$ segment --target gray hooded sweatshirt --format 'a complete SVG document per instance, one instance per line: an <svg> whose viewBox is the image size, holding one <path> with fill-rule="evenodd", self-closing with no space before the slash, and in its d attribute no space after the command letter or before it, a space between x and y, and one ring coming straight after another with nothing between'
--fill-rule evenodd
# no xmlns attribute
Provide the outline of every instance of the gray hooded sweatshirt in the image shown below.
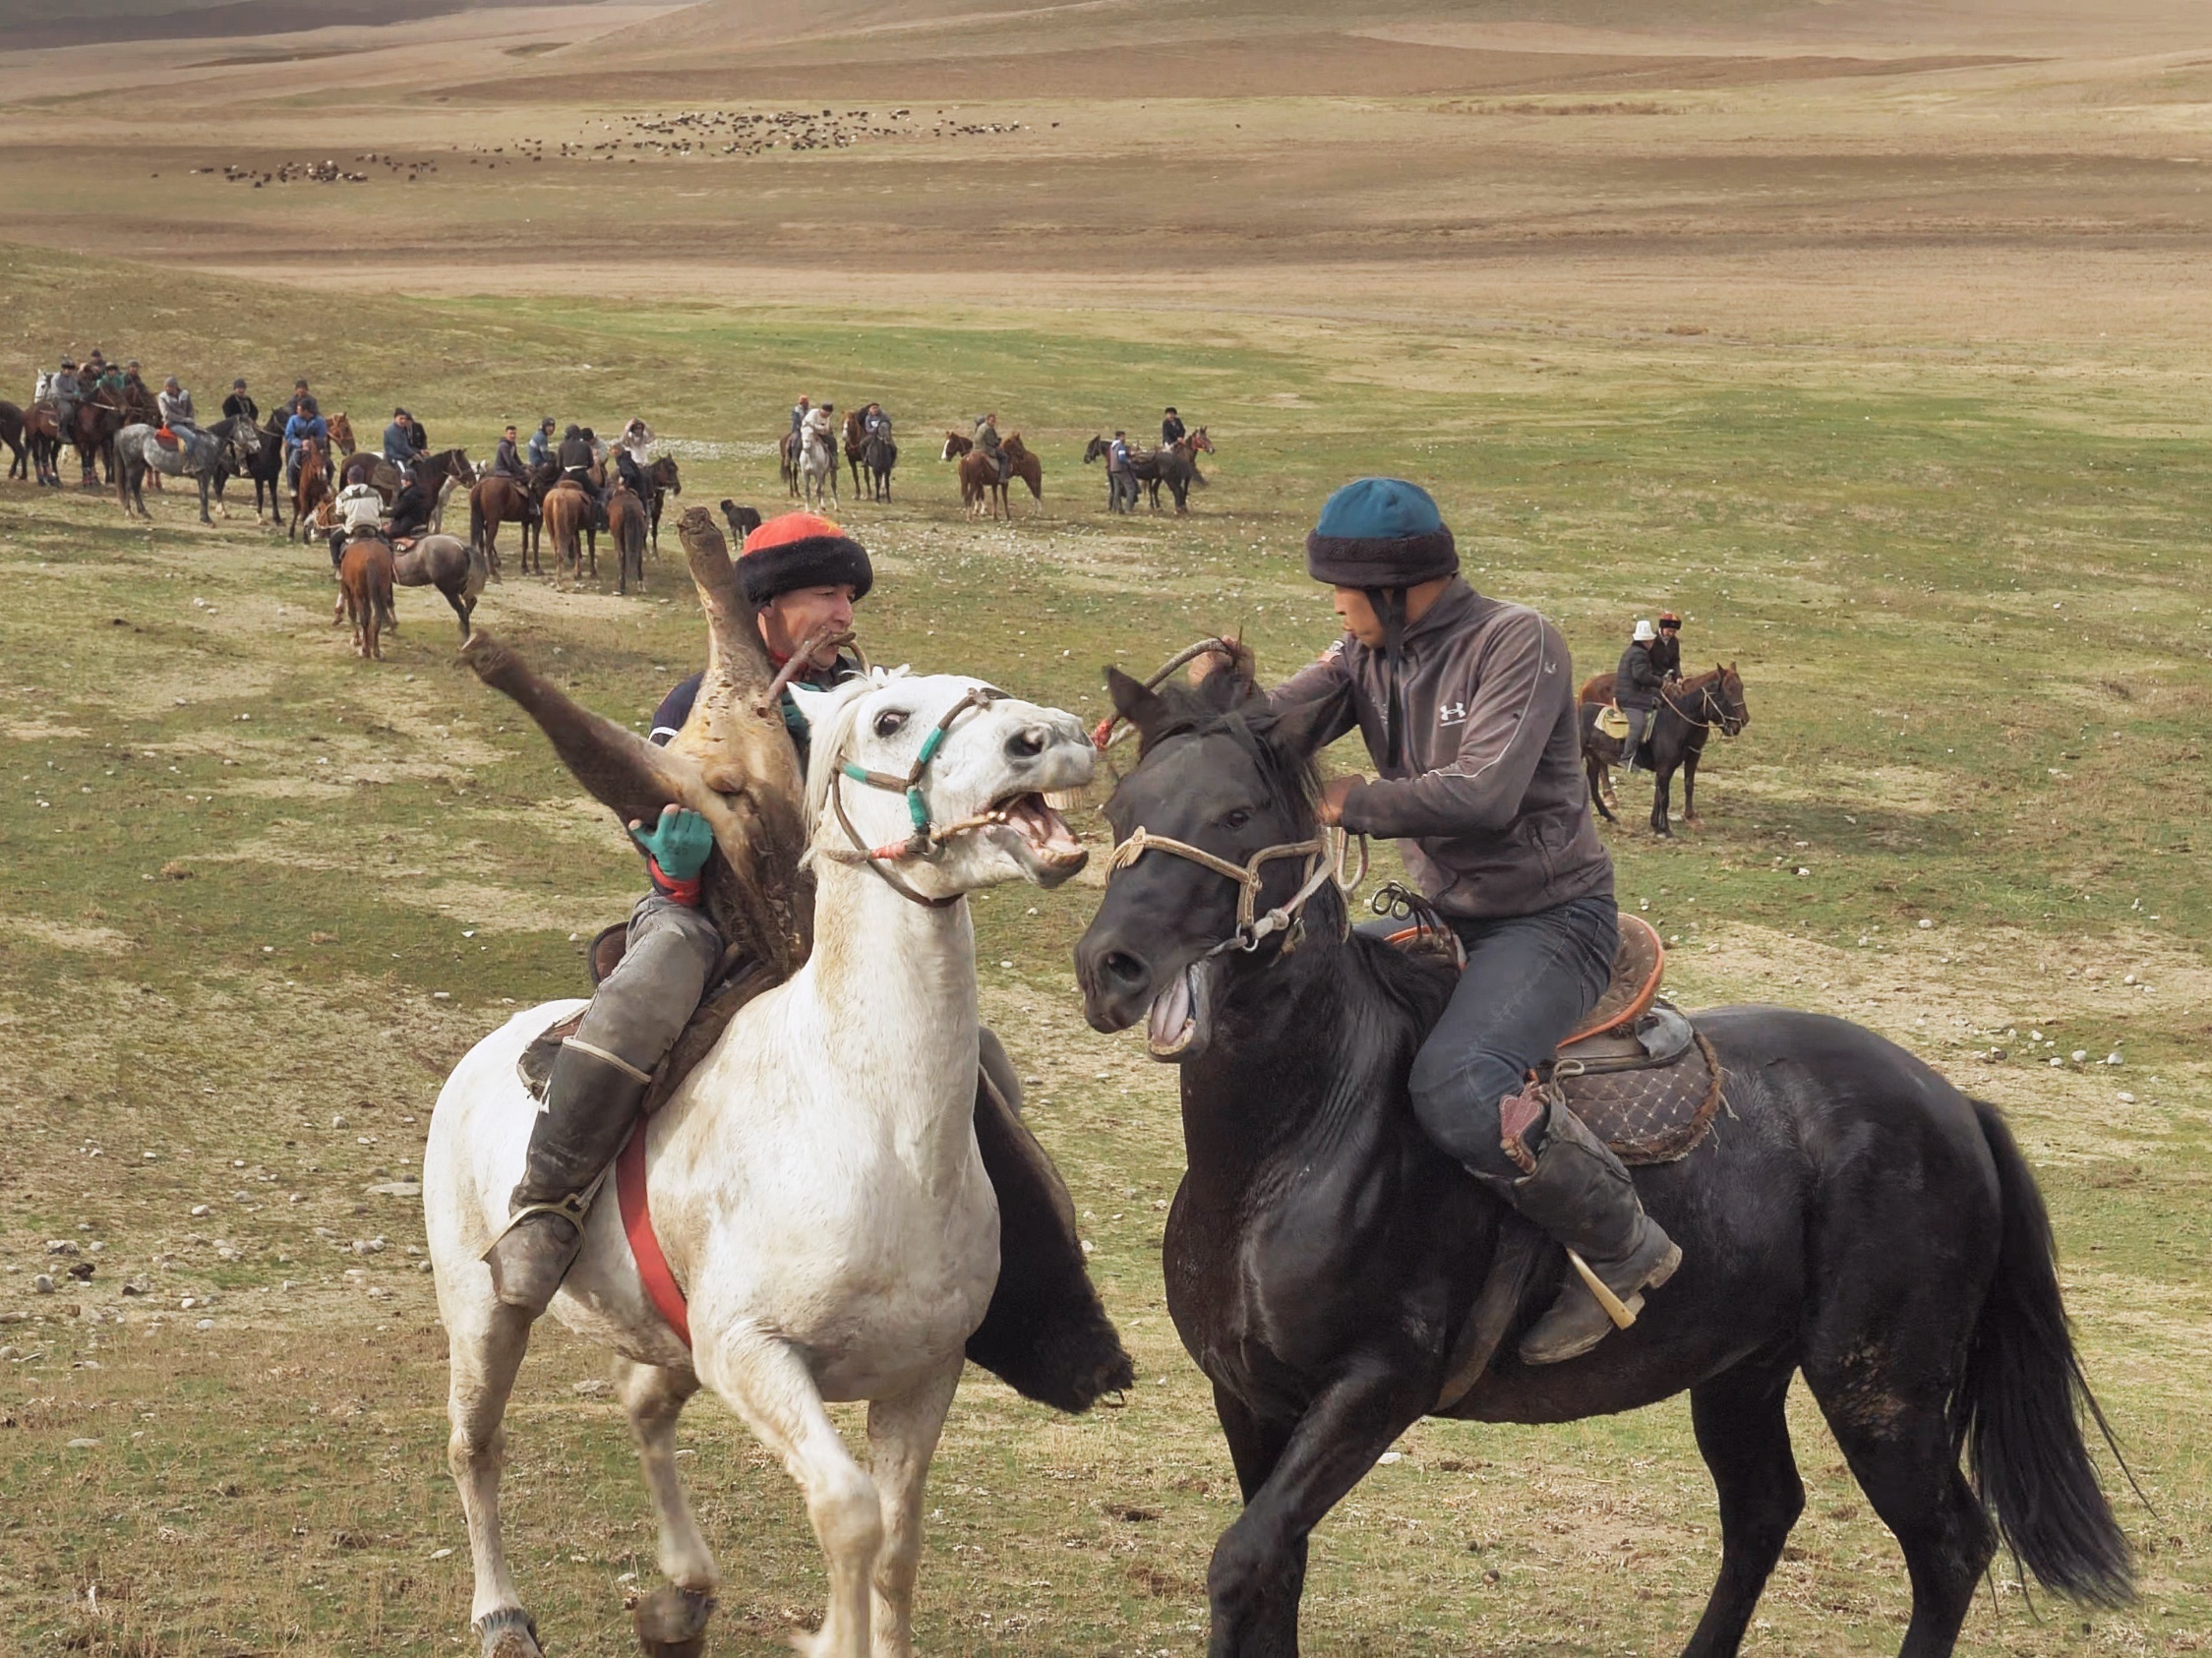
<svg viewBox="0 0 2212 1658"><path fill-rule="evenodd" d="M1345 635L1323 657L1270 693L1275 710L1317 713L1320 740L1333 740L1357 726L1382 776L1353 790L1344 804L1342 823L1350 831L1397 839L1409 872L1442 913L1469 920L1526 916L1577 899L1613 893L1612 861L1591 820L1582 760L1575 683L1566 643L1557 628L1532 610L1484 597L1457 577L1420 619L1404 629L1398 701L1404 717L1400 764L1387 766L1385 654Z"/></svg>

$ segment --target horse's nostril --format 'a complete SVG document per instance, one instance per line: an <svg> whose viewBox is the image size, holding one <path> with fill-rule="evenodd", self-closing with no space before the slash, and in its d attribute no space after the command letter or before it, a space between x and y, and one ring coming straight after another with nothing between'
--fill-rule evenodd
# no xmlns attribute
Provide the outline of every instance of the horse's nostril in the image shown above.
<svg viewBox="0 0 2212 1658"><path fill-rule="evenodd" d="M1032 726L1014 735L1007 742L1007 751L1010 756L1020 759L1034 759L1043 753L1048 744L1050 733L1043 726Z"/></svg>
<svg viewBox="0 0 2212 1658"><path fill-rule="evenodd" d="M1140 983L1146 976L1146 968L1141 960L1125 952L1112 950L1102 959L1101 966L1108 977L1126 983Z"/></svg>

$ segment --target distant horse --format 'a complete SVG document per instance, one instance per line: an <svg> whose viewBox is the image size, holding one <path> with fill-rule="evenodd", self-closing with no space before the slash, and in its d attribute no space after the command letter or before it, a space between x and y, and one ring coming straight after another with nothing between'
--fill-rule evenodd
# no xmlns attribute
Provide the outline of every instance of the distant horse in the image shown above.
<svg viewBox="0 0 2212 1658"><path fill-rule="evenodd" d="M1160 510L1160 488L1165 483L1172 494L1178 515L1187 512L1187 494L1192 487L1203 487L1207 482L1196 466L1195 454L1216 452L1203 426L1172 444L1132 457L1133 477L1146 489L1152 510Z"/></svg>
<svg viewBox="0 0 2212 1658"><path fill-rule="evenodd" d="M25 444L38 484L54 488L62 487L59 471L59 457L64 439L56 412L49 404L35 403L23 413Z"/></svg>
<svg viewBox="0 0 2212 1658"><path fill-rule="evenodd" d="M330 443L341 457L350 457L355 453L358 445L346 412L341 411L326 419Z"/></svg>
<svg viewBox="0 0 2212 1658"><path fill-rule="evenodd" d="M284 463L283 429L286 417L273 413L267 423L258 428L262 442L256 453L246 461L243 467L235 470L226 462L218 471L213 482L213 494L219 508L223 503L225 486L234 475L250 477L255 484L255 510L258 523L263 518L266 496L268 516L272 520L281 516L281 483Z"/></svg>
<svg viewBox="0 0 2212 1658"><path fill-rule="evenodd" d="M823 506L837 503L840 468L837 454L831 440L809 430L802 434L803 444L799 466L805 501L808 505Z"/></svg>
<svg viewBox="0 0 2212 1658"><path fill-rule="evenodd" d="M645 590L644 558L647 535L648 507L625 485L618 488L607 505L608 529L618 554L618 594L627 594L633 577L641 593Z"/></svg>
<svg viewBox="0 0 2212 1658"><path fill-rule="evenodd" d="M363 482L376 489L389 508L404 482L398 467L379 453L365 451L348 456L338 470L339 489ZM474 468L469 464L464 448L455 447L421 457L414 463L413 476L420 481L440 480L472 485L475 481Z"/></svg>
<svg viewBox="0 0 2212 1658"><path fill-rule="evenodd" d="M506 474L494 474L478 480L469 490L470 525L468 541L482 551L494 580L500 576L496 538L503 524L511 521L519 524L522 573L543 573L539 554L541 524L530 485Z"/></svg>
<svg viewBox="0 0 2212 1658"><path fill-rule="evenodd" d="M1111 699L1142 744L1105 810L1121 853L1074 957L1088 1020L1101 1033L1145 1025L1152 1054L1178 1064L1186 1164L1161 1242L1167 1310L1185 1348L1208 1378L1243 1503L1206 1569L1213 1658L1293 1658L1313 1529L1424 1416L1506 1424L1580 1421L1690 1393L1688 1416L1718 1496L1720 1566L1688 1658L1734 1658L1807 1498L1790 1442L1798 1376L1868 1502L1901 1548L1912 1603L1900 1658L1946 1658L2000 1543L2054 1591L2108 1606L2131 1599L2130 1554L2085 1444L2084 1417L2103 1427L2070 1336L2046 1203L2003 1116L1872 1030L1790 1007L1747 1006L1699 1011L1694 1025L1722 1091L1713 1131L1677 1159L1632 1170L1642 1203L1682 1247L1682 1266L1646 1311L1583 1356L1545 1367L1522 1362L1516 1345L1570 1272L1568 1256L1429 1140L1406 1083L1416 1050L1455 988L1450 958L1403 953L1351 925L1319 841L1313 755L1328 728L1306 715L1273 716L1246 669L1156 692L1114 672ZM1534 1533L1545 1498L1528 1491L1507 1525ZM1623 1499L1665 1480L1614 1467ZM1495 1610L1501 1618L1533 1604L1518 1591ZM1454 1647L1496 1643L1458 1629Z"/></svg>
<svg viewBox="0 0 2212 1658"><path fill-rule="evenodd" d="M433 533L416 539L406 549L392 555L392 580L399 586L435 586L456 614L463 641L470 637L472 613L489 576L489 562L481 549L450 535ZM389 624L397 630L396 619Z"/></svg>
<svg viewBox="0 0 2212 1658"><path fill-rule="evenodd" d="M226 461L241 468L259 452L264 438L248 417L237 416L216 421L201 431L177 433L175 447L158 443L154 428L139 424L123 428L113 439L118 461L116 484L119 503L127 514L150 518L143 500L143 483L149 469L171 477L192 477L199 485L201 522L212 525L209 509L213 478Z"/></svg>
<svg viewBox="0 0 2212 1658"><path fill-rule="evenodd" d="M312 525L317 507L333 497L329 481L328 449L322 440L311 437L302 441L298 469L293 485L292 516L286 531L288 539L297 536L304 541L308 537L300 531L302 522Z"/></svg>
<svg viewBox="0 0 2212 1658"><path fill-rule="evenodd" d="M86 399L75 406L64 434L65 439L77 449L81 464L83 489L98 487L95 468L104 462L110 483L114 483L117 458L114 440L130 421L125 411Z"/></svg>
<svg viewBox="0 0 2212 1658"><path fill-rule="evenodd" d="M976 449L972 439L948 431L940 460L956 460L956 472L963 502L973 516L1001 516L1011 521L1007 485L999 480L998 471L987 454ZM1002 440L1001 448L1007 459L1009 477L1024 480L1037 501L1042 502L1042 468L1040 458L1027 450L1018 432Z"/></svg>
<svg viewBox="0 0 2212 1658"><path fill-rule="evenodd" d="M1111 464L1112 442L1095 434L1082 456L1085 465L1101 459L1108 460L1106 476L1107 504L1109 512L1121 512L1133 509L1137 496L1138 476L1134 470L1114 470Z"/></svg>
<svg viewBox="0 0 2212 1658"><path fill-rule="evenodd" d="M802 493L800 466L800 434L795 431L786 433L779 441L778 447L780 475L790 497L797 499Z"/></svg>
<svg viewBox="0 0 2212 1658"><path fill-rule="evenodd" d="M888 429L868 435L864 441L861 452L861 464L867 475L870 500L887 503L891 498L891 478L898 456L898 448Z"/></svg>
<svg viewBox="0 0 2212 1658"><path fill-rule="evenodd" d="M672 456L661 456L654 460L643 470L650 495L646 503L649 516L649 539L656 557L658 549L658 530L662 517L665 502L668 497L682 497L681 476L677 461Z"/></svg>
<svg viewBox="0 0 2212 1658"><path fill-rule="evenodd" d="M1750 723L1743 683L1734 663L1689 679L1671 681L1663 687L1644 743L1656 778L1649 825L1655 836L1671 837L1669 814L1671 781L1678 767L1683 772L1686 824L1700 826L1694 803L1695 777L1708 732L1717 727L1725 738L1734 738ZM1634 758L1622 754L1622 742L1597 728L1598 713L1612 702L1613 676L1597 675L1584 683L1579 696L1584 760L1592 806L1607 821L1618 821L1606 802L1614 797L1609 768Z"/></svg>
<svg viewBox="0 0 2212 1658"><path fill-rule="evenodd" d="M566 480L547 492L541 504L543 529L554 541L554 580L580 580L583 572L578 537L589 546L590 575L596 583L596 549L595 503L592 497L572 480Z"/></svg>
<svg viewBox="0 0 2212 1658"><path fill-rule="evenodd" d="M841 434L843 450L852 472L852 481L857 495L862 487L863 452L867 436L863 411L857 408L849 412L842 423Z"/></svg>
<svg viewBox="0 0 2212 1658"><path fill-rule="evenodd" d="M338 573L343 611L352 624L355 653L366 660L382 660L381 631L393 613L394 557L389 544L377 537L354 538L343 550Z"/></svg>
<svg viewBox="0 0 2212 1658"><path fill-rule="evenodd" d="M13 453L7 476L11 479L21 478L30 482L29 454L25 432L25 415L21 407L9 401L0 400L0 442Z"/></svg>

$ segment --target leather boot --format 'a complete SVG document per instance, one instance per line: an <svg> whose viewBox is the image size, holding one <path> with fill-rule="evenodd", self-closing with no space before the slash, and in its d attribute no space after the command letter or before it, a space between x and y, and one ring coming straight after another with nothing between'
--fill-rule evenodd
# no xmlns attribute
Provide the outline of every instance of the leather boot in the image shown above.
<svg viewBox="0 0 2212 1658"><path fill-rule="evenodd" d="M514 1218L486 1253L496 1294L502 1302L524 1309L534 1319L545 1311L582 1246L582 1229L601 1175L626 1142L649 1082L622 1064L575 1044L571 1038L558 1053L546 1090L545 1104L533 1127L523 1177L509 1200Z"/></svg>
<svg viewBox="0 0 2212 1658"><path fill-rule="evenodd" d="M1531 1082L1527 1091L1505 1101L1501 1115L1507 1127L1506 1150L1520 1161L1527 1157L1513 1121L1532 1122L1531 1099L1541 1092L1546 1132L1525 1178L1493 1183L1521 1214L1584 1261L1633 1317L1643 1306L1643 1291L1663 1285L1681 1264L1681 1250L1644 1212L1627 1169L1550 1086ZM1568 1275L1554 1304L1521 1341L1520 1357L1530 1365L1564 1362L1590 1350L1617 1327L1570 1261Z"/></svg>

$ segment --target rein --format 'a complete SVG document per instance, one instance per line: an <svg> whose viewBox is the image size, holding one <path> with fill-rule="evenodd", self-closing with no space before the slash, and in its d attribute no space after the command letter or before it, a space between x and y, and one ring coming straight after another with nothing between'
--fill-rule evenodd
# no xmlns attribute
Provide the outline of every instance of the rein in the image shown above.
<svg viewBox="0 0 2212 1658"><path fill-rule="evenodd" d="M933 825L920 785L960 715L1001 699L1005 693L991 686L976 686L947 709L926 738L905 776L872 771L838 756L829 792L831 805L850 844L850 850L823 849L835 860L867 866L904 898L930 909L943 909L959 902L960 894L932 897L920 892L888 865L904 859L926 858L954 836L1007 821L1003 811L985 812L941 827ZM905 840L868 848L848 814L842 796L842 781L847 778L886 792L903 794L914 829Z"/></svg>
<svg viewBox="0 0 2212 1658"><path fill-rule="evenodd" d="M1729 717L1723 703L1718 719L1701 719L1692 715L1675 702L1666 687L1661 686L1660 698L1672 712L1695 728L1708 731L1717 728L1721 730L1724 737L1732 737L1736 734L1728 729ZM1697 705L1702 712L1709 710L1714 702L1716 682L1708 681L1699 686Z"/></svg>
<svg viewBox="0 0 2212 1658"><path fill-rule="evenodd" d="M1148 851L1158 851L1192 861L1235 883L1239 887L1236 927L1229 937L1210 948L1203 959L1211 959L1234 948L1250 954L1268 937L1297 925L1306 903L1332 879L1342 892L1349 893L1365 878L1368 865L1367 840L1358 836L1360 851L1358 871L1347 883L1343 875L1352 837L1324 830L1310 840L1260 848L1241 866L1186 842L1152 834L1140 825L1116 847L1108 865L1108 876L1135 864ZM1307 859L1304 881L1285 904L1255 916L1267 863L1294 856Z"/></svg>

